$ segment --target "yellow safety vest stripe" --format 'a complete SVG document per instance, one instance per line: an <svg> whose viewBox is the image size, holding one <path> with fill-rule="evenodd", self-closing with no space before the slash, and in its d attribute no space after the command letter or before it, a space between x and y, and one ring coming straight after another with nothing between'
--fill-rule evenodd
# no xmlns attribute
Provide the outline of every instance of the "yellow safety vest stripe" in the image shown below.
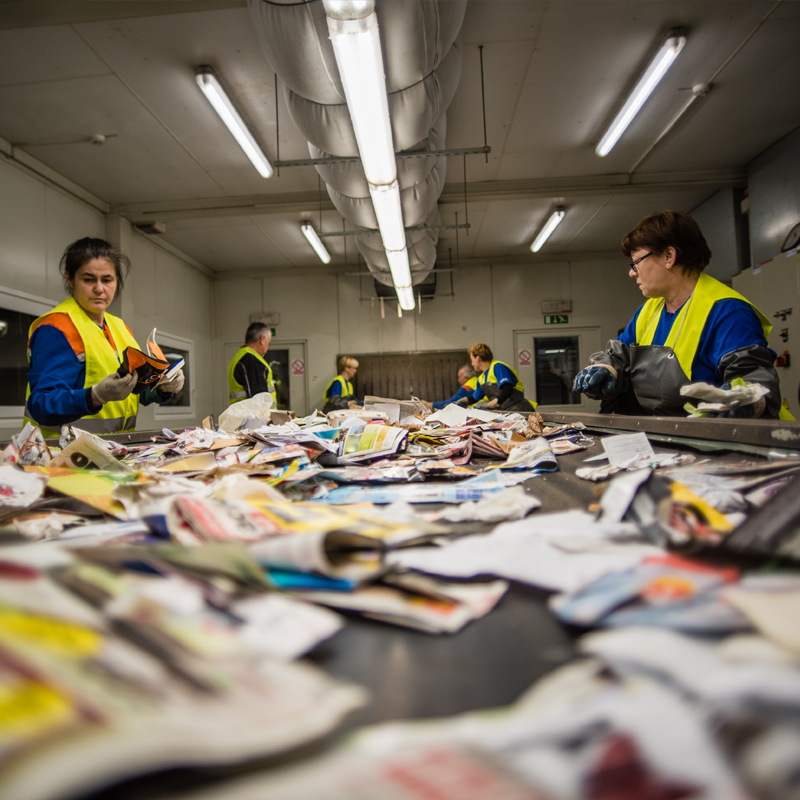
<svg viewBox="0 0 800 800"><path fill-rule="evenodd" d="M340 374L328 383L324 393L324 400L327 401L331 399L330 389L338 382L341 386L340 395L345 396L354 394L354 390L352 384L344 379Z"/></svg>
<svg viewBox="0 0 800 800"><path fill-rule="evenodd" d="M692 366L709 313L716 302L725 299L737 299L748 303L756 313L764 331L764 337L768 341L772 326L769 320L748 300L737 292L702 272L691 297L682 311L677 314L665 343L673 349L682 369L691 381L692 375ZM665 303L664 298L650 298L643 306L637 319L636 328L637 345L647 346L652 344L658 324L657 320Z"/></svg>
<svg viewBox="0 0 800 800"><path fill-rule="evenodd" d="M272 395L274 403L274 407L277 408L277 393L274 385L273 374L270 366L266 360L251 348L247 346L243 346L237 351L228 367L229 400L232 403L238 402L248 397L244 386L236 381L234 374L235 367L244 356L250 354L263 364L266 369L268 391Z"/></svg>
<svg viewBox="0 0 800 800"><path fill-rule="evenodd" d="M103 316L118 349L114 350L100 327L91 319L72 296L35 321L30 325L29 339L40 323L51 313L67 313L84 343L86 357L84 389L95 385L119 369L125 348L129 346L139 349L138 344L121 319L108 313ZM105 403L99 412L82 418L78 426L94 433L111 433L134 430L139 404L139 396L132 393L127 399ZM30 384L26 390L26 420L38 425L28 414L27 401L30 396ZM59 430L39 425L46 434L57 435Z"/></svg>
<svg viewBox="0 0 800 800"><path fill-rule="evenodd" d="M496 365L501 365L509 369L516 379L516 383L514 388L524 393L524 387L516 371L504 362L493 360L488 371L481 373L477 380L478 384L482 385L487 382L497 384L498 382L495 373L495 369Z"/></svg>

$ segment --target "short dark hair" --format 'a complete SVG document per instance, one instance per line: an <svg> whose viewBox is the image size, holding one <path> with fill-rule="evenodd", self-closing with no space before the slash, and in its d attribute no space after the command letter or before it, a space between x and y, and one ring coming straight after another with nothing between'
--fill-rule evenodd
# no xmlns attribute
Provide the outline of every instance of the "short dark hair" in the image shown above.
<svg viewBox="0 0 800 800"><path fill-rule="evenodd" d="M480 342L475 344L468 350L468 355L477 357L482 361L490 362L494 360L492 351L487 344Z"/></svg>
<svg viewBox="0 0 800 800"><path fill-rule="evenodd" d="M645 249L659 255L663 254L669 246L676 250L676 264L686 273L701 273L710 262L712 254L697 222L686 212L670 210L653 214L641 220L622 240L622 251L628 259L636 249Z"/></svg>
<svg viewBox="0 0 800 800"><path fill-rule="evenodd" d="M101 239L85 237L69 245L62 256L59 266L60 272L64 278L67 291L71 291L70 282L74 280L77 270L94 259L101 259L106 260L114 266L117 280L117 292L121 291L130 269L130 259L120 252L110 243Z"/></svg>
<svg viewBox="0 0 800 800"><path fill-rule="evenodd" d="M257 341L263 336L269 334L271 338L271 330L269 326L262 322L252 322L247 329L245 339L245 343Z"/></svg>

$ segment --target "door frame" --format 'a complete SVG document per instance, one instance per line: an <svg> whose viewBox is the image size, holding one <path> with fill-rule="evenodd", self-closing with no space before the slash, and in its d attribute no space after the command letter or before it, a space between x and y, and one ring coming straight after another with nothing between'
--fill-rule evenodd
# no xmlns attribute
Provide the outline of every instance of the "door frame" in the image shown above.
<svg viewBox="0 0 800 800"><path fill-rule="evenodd" d="M579 363L587 366L590 355L602 349L601 325L588 325L574 326L569 323L565 325L541 326L533 328L517 329L513 330L514 348L514 365L524 385L531 385L536 390L535 354L532 349L532 361L530 367L519 367L519 350L524 347L533 347L533 341L536 337L543 338L551 338L577 336L579 340ZM540 407L548 411L585 411L593 413L599 413L600 403L582 394L580 404L570 404L548 405Z"/></svg>
<svg viewBox="0 0 800 800"><path fill-rule="evenodd" d="M270 348L274 347L279 348L287 348L291 345L302 345L304 349L304 373L302 378L305 389L305 405L304 414L298 416L306 416L309 412L308 408L309 402L309 386L308 377L309 373L308 366L308 340L296 338L288 339L278 339L273 337L270 342ZM291 370L291 360L288 368Z"/></svg>

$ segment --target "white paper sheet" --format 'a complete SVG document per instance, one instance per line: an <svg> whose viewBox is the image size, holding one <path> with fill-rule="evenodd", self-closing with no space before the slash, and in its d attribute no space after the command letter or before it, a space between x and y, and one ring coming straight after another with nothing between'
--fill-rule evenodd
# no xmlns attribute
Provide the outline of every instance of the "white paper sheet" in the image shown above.
<svg viewBox="0 0 800 800"><path fill-rule="evenodd" d="M478 575L494 575L552 589L572 591L609 572L624 570L636 565L646 556L663 555L664 551L644 541L635 526L628 523L609 524L597 522L587 513L575 511L531 517L517 522L502 524L491 533L464 537L435 548L411 548L394 551L387 555L387 565L395 565L450 577L470 577Z"/></svg>
<svg viewBox="0 0 800 800"><path fill-rule="evenodd" d="M613 466L624 469L642 458L653 456L654 452L645 433L644 432L606 437L601 440L610 462Z"/></svg>
<svg viewBox="0 0 800 800"><path fill-rule="evenodd" d="M459 427L465 425L468 420L467 411L462 407L455 403L451 403L440 410L426 417L426 423L438 421L449 427Z"/></svg>
<svg viewBox="0 0 800 800"><path fill-rule="evenodd" d="M344 626L344 620L336 613L324 608L271 593L239 601L233 605L233 612L246 622L239 631L242 641L263 655L282 661L290 661L302 656L322 640L330 638Z"/></svg>

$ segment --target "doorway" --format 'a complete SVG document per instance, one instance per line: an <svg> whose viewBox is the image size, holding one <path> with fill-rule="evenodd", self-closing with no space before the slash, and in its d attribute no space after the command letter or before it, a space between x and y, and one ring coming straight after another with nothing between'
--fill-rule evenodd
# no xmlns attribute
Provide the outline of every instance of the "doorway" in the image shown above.
<svg viewBox="0 0 800 800"><path fill-rule="evenodd" d="M598 411L599 403L571 390L574 377L588 362L589 356L601 349L600 327L581 327L564 326L515 331L515 366L525 387L526 398L537 401L539 406L556 411Z"/></svg>

